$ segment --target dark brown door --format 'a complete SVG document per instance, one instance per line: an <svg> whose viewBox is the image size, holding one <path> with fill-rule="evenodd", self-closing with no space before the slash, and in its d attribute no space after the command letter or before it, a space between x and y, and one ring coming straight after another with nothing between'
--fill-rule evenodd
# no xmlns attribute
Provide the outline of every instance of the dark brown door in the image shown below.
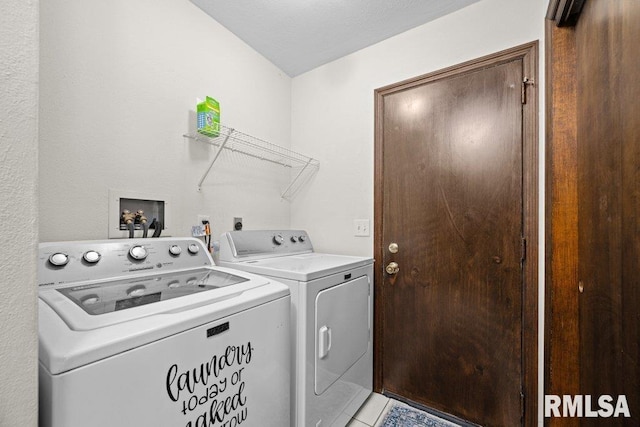
<svg viewBox="0 0 640 427"><path fill-rule="evenodd" d="M384 93L378 102L378 130L382 145L381 173L382 187L381 267L389 267L379 288L382 312L381 353L382 387L384 391L485 426L515 426L523 423L523 259L524 255L523 204L523 62L521 58L424 81L418 80ZM393 273L394 262L399 270Z"/></svg>

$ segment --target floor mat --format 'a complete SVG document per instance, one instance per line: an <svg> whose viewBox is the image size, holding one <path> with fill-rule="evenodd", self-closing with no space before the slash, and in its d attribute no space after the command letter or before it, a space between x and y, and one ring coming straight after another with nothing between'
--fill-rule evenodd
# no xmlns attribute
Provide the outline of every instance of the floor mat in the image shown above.
<svg viewBox="0 0 640 427"><path fill-rule="evenodd" d="M459 427L458 425L425 412L416 409L400 402L395 402L385 415L382 422L378 427Z"/></svg>

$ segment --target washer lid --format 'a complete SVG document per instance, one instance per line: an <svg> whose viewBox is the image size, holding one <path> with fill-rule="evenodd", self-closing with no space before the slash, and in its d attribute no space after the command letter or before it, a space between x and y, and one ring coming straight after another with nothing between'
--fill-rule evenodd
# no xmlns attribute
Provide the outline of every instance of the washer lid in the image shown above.
<svg viewBox="0 0 640 427"><path fill-rule="evenodd" d="M223 287L237 284L248 281L250 279L210 269L203 268L192 271L169 273L165 275L157 275L139 278L135 280L125 279L102 283L92 283L75 286L58 288L57 291L66 297L90 315L100 315L134 308L208 291L212 291ZM42 299L48 300L46 293ZM66 313L62 311L61 315L65 317ZM51 302L55 304L55 300Z"/></svg>
<svg viewBox="0 0 640 427"><path fill-rule="evenodd" d="M169 272L165 274L147 275L141 277L99 282L86 282L70 285L41 289L40 298L48 304L73 331L97 329L151 315L155 313L187 308L196 305L209 304L232 297L252 287L263 285L260 280L252 282L248 278L209 268L202 268L178 272Z"/></svg>
<svg viewBox="0 0 640 427"><path fill-rule="evenodd" d="M173 274L148 276L140 280L151 280L152 284L129 279L129 285L135 286L142 283L151 287L158 283L158 288L151 289L150 295L161 294L160 301L153 301L158 296L148 297L141 295L120 299L116 297L105 298L105 307L94 310L103 314L89 314L82 305L82 292L91 292L95 290L89 283L40 289L39 308L39 361L52 374L61 373L138 347L151 342L162 339L198 326L239 313L247 314L260 305L283 298L288 298L289 289L281 283L244 272L217 267L198 271L210 270L206 280L200 283L191 283L184 286L219 286L177 297L162 299L166 291L159 291L160 287L168 288L177 279ZM119 289L128 289L122 281L103 282L104 295L111 295L109 285ZM180 277L195 277L193 270ZM65 287L73 290L66 291L72 298L60 291ZM243 280L233 285L238 278ZM136 298L140 298L139 302L134 302Z"/></svg>
<svg viewBox="0 0 640 427"><path fill-rule="evenodd" d="M305 254L295 255L232 263L221 263L224 265L253 273L279 278L303 281L308 281L371 264L374 260L370 258L340 255L317 253L309 253Z"/></svg>

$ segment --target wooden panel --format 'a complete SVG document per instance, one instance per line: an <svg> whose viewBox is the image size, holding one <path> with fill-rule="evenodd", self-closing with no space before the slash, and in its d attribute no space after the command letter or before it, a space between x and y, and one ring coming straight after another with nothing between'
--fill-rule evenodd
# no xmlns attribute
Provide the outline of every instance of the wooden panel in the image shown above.
<svg viewBox="0 0 640 427"><path fill-rule="evenodd" d="M640 414L639 330L640 282L638 258L640 248L638 220L640 181L638 176L640 133L640 85L637 77L639 62L640 1L635 0L591 1L586 4L576 30L576 40L578 88L578 124L579 274L584 290L580 300L580 380L582 394L626 394L635 421L621 419L608 425L637 425ZM584 420L582 425L599 425L597 420Z"/></svg>
<svg viewBox="0 0 640 427"><path fill-rule="evenodd" d="M623 221L622 232L623 263L622 267L621 312L622 323L621 343L622 362L626 376L625 381L621 389L629 400L632 419L636 425L640 424L640 83L637 76L640 71L640 49L638 45L640 38L640 2L632 0L622 1L620 13L621 31L620 68L621 72L620 97L621 129L623 145L622 150L622 192L623 196L622 215Z"/></svg>
<svg viewBox="0 0 640 427"><path fill-rule="evenodd" d="M546 22L546 77L547 81L546 98L547 105L546 116L546 269L545 365L559 368L545 370L546 381L545 394L579 394L579 337L578 316L579 298L577 270L578 264L577 144L575 34L574 28L557 28L551 20ZM550 425L579 425L578 418L564 419L555 418L550 420Z"/></svg>
<svg viewBox="0 0 640 427"><path fill-rule="evenodd" d="M548 81L551 89L548 99L548 154L547 233L548 251L546 357L547 394L625 395L632 417L603 420L596 418L569 418L546 420L549 425L637 425L640 418L640 277L640 82L637 77L640 69L640 2L633 0L590 0L585 5L575 30L547 28ZM574 294L576 274L582 293L578 292L578 305ZM575 66L575 79L570 75Z"/></svg>

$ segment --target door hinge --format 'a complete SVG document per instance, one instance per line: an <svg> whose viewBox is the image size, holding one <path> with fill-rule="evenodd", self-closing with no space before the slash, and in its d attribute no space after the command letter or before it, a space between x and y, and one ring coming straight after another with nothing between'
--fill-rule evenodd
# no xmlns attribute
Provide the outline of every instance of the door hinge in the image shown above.
<svg viewBox="0 0 640 427"><path fill-rule="evenodd" d="M521 85L521 103L526 105L527 101L527 92L526 87L529 85L533 86L535 82L527 77L525 77L522 82Z"/></svg>
<svg viewBox="0 0 640 427"><path fill-rule="evenodd" d="M522 237L521 240L521 260L523 263L526 259L527 251L527 245L526 238Z"/></svg>

